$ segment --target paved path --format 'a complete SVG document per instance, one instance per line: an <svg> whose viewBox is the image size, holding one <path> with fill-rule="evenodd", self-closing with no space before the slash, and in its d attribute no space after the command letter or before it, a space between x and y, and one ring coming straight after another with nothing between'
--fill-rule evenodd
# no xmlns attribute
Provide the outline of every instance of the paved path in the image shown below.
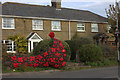
<svg viewBox="0 0 120 80"><path fill-rule="evenodd" d="M3 74L3 78L117 78L118 76L118 67L116 66L112 67L108 67L100 68L88 69L84 70L70 71L55 72L29 72L15 73L11 73Z"/></svg>

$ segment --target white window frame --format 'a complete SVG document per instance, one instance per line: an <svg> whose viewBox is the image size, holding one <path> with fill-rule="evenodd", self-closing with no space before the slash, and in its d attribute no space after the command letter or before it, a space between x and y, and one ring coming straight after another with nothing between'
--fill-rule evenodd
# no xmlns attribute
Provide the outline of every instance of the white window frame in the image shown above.
<svg viewBox="0 0 120 80"><path fill-rule="evenodd" d="M91 32L98 32L98 24L96 23L92 23L91 26ZM94 31L93 29L94 27Z"/></svg>
<svg viewBox="0 0 120 80"><path fill-rule="evenodd" d="M61 22L59 21L51 21L51 27L52 25L51 30L56 31L61 31ZM60 28L57 29L54 29L54 23L58 23L59 25L56 26Z"/></svg>
<svg viewBox="0 0 120 80"><path fill-rule="evenodd" d="M83 23L79 22L78 24L77 22L77 31L80 32L85 32L85 27L85 23ZM84 30L78 30L78 27L80 27L84 28ZM79 26L79 24L83 24L84 26Z"/></svg>
<svg viewBox="0 0 120 80"><path fill-rule="evenodd" d="M15 29L15 22L14 18L2 18L2 29ZM11 28L4 27L4 23L5 25L4 20L5 19L12 19L10 20L14 22L10 22L12 23ZM11 24L9 23L5 24L8 26L7 24Z"/></svg>
<svg viewBox="0 0 120 80"><path fill-rule="evenodd" d="M11 51L7 51L7 53L16 53L16 51L14 51L14 47L17 47L15 46L17 45L14 46L15 42L10 40L3 40L3 44L6 44L7 45L7 49L8 47L7 43L4 42L9 41L11 41L12 45L10 46L12 46L12 50Z"/></svg>
<svg viewBox="0 0 120 80"><path fill-rule="evenodd" d="M39 20L36 19L32 20L32 30L43 30L43 20ZM37 23L36 25L35 22L36 21L41 21L39 22L40 24ZM36 29L35 27L34 29L35 25L37 26Z"/></svg>

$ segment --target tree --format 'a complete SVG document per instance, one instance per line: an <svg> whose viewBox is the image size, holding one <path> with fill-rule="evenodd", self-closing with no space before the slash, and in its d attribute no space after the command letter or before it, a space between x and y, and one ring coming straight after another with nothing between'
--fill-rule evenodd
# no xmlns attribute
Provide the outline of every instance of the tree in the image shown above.
<svg viewBox="0 0 120 80"><path fill-rule="evenodd" d="M118 5L117 1L115 5L111 5L110 3L109 8L110 9L105 9L108 20L108 24L111 25L111 29L110 32L113 33L114 33L115 29L116 29L116 25L117 17L118 17L119 23L120 21L119 19L120 17L119 13L120 15L119 3ZM117 25L120 25L120 22L119 24ZM120 31L120 28L119 29ZM117 15L118 15L118 16L117 16ZM119 27L120 27L120 26L119 26Z"/></svg>
<svg viewBox="0 0 120 80"><path fill-rule="evenodd" d="M22 53L23 54L27 52L27 43L26 38L18 35L13 35L15 36L9 36L8 39L11 40L15 41L16 47L17 54L18 53Z"/></svg>

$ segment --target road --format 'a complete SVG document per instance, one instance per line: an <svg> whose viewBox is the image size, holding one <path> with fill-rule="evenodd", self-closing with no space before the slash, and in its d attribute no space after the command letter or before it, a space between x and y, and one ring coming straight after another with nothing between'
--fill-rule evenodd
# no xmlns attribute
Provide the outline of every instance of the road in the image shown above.
<svg viewBox="0 0 120 80"><path fill-rule="evenodd" d="M68 71L54 72L29 72L15 73L3 74L3 76L1 77L6 78L117 78L118 76L118 67L116 66L112 67L108 67L100 68L88 69L82 70L72 71Z"/></svg>

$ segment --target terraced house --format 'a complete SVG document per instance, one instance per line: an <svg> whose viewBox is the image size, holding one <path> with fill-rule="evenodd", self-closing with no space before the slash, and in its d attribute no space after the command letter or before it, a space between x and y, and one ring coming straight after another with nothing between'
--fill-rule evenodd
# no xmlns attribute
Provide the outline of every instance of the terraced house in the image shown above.
<svg viewBox="0 0 120 80"><path fill-rule="evenodd" d="M58 1L51 1L51 6L34 5L28 4L19 3L7 2L3 4L2 5L2 14L0 17L2 33L2 42L7 44L8 51L6 52L15 52L15 45L14 41L7 41L5 40L9 37L8 36L19 34L17 35L25 36L28 41L28 52L31 52L32 49L34 49L34 45L44 39L49 38L48 34L52 31L55 32L55 37L61 40L70 40L73 35L77 32L79 36L83 37L83 36L92 38L99 33L107 33L107 28L108 24L107 19L101 16L96 14L89 11L72 9L66 8L61 8L61 1L57 2Z"/></svg>

